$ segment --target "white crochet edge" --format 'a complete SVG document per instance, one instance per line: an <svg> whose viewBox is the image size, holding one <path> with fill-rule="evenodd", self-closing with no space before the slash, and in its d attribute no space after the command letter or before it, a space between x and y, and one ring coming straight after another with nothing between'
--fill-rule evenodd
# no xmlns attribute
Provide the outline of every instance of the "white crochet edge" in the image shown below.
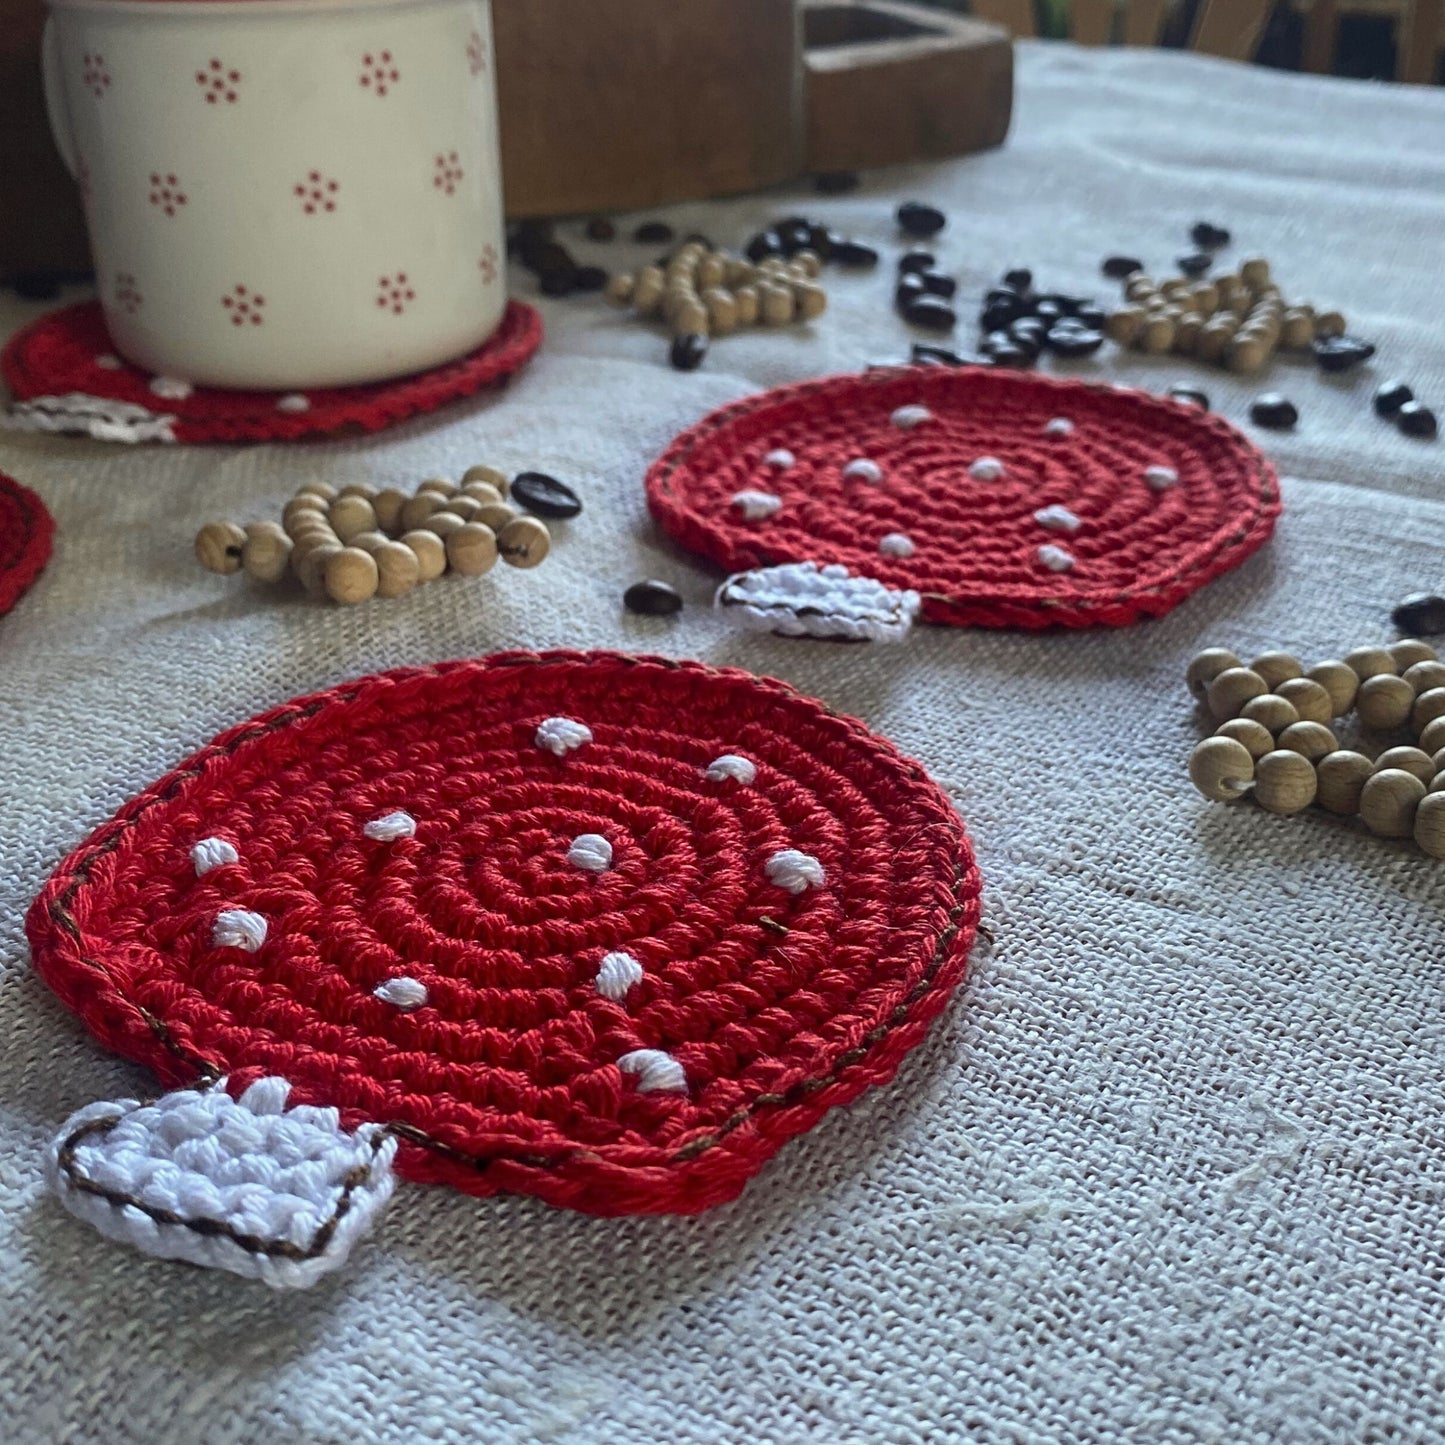
<svg viewBox="0 0 1445 1445"><path fill-rule="evenodd" d="M175 1090L148 1104L132 1099L93 1103L69 1117L47 1154L47 1179L67 1209L109 1238L163 1259L178 1259L260 1280L274 1289L305 1288L343 1264L355 1242L367 1232L393 1193L396 1139L375 1123L350 1132L341 1129L336 1109L286 1105L290 1084L278 1077L264 1077L234 1100L225 1092L223 1079L209 1088Z"/></svg>
<svg viewBox="0 0 1445 1445"><path fill-rule="evenodd" d="M749 630L768 631L782 635L895 642L905 639L922 605L918 592L890 588L872 578L851 575L840 563L820 567L812 561L756 569L729 577L717 591L714 605L731 610Z"/></svg>
<svg viewBox="0 0 1445 1445"><path fill-rule="evenodd" d="M173 428L177 416L152 412L138 405L73 392L62 396L43 396L13 403L7 412L0 415L0 427L20 431L82 434L101 440L132 444L155 441L174 443L176 439Z"/></svg>

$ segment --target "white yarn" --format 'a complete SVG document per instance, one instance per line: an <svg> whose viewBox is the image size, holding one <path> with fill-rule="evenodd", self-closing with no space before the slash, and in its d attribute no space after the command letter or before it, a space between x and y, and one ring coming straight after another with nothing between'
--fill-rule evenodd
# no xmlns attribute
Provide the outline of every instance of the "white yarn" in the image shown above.
<svg viewBox="0 0 1445 1445"><path fill-rule="evenodd" d="M267 937L268 926L264 917L252 911L241 909L228 909L217 914L212 931L212 944L217 947L233 947L254 953L262 947Z"/></svg>
<svg viewBox="0 0 1445 1445"><path fill-rule="evenodd" d="M215 868L239 862L239 856L232 843L217 837L208 837L198 841L189 851L197 876L201 876Z"/></svg>
<svg viewBox="0 0 1445 1445"><path fill-rule="evenodd" d="M194 385L185 379L161 375L152 377L148 389L154 394L165 399L182 400L189 398L194 392Z"/></svg>
<svg viewBox="0 0 1445 1445"><path fill-rule="evenodd" d="M639 1049L623 1055L617 1060L619 1069L638 1078L637 1092L685 1092L687 1088L686 1074L681 1065L669 1053L653 1049Z"/></svg>
<svg viewBox="0 0 1445 1445"><path fill-rule="evenodd" d="M23 402L15 402L0 417L0 427L18 431L80 434L103 440L133 444L151 441L174 443L176 439L173 428L177 419L174 415L156 414L139 405L74 392L63 395L35 397Z"/></svg>
<svg viewBox="0 0 1445 1445"><path fill-rule="evenodd" d="M766 464L780 470L790 468L795 464L796 458L792 452L784 448L778 448L767 453L764 459Z"/></svg>
<svg viewBox="0 0 1445 1445"><path fill-rule="evenodd" d="M397 810L371 820L364 825L363 832L366 837L373 840L389 842L416 835L416 824L414 818L405 811Z"/></svg>
<svg viewBox="0 0 1445 1445"><path fill-rule="evenodd" d="M373 990L373 996L403 1012L411 1012L427 1004L429 995L425 985L410 976L400 976L386 981Z"/></svg>
<svg viewBox="0 0 1445 1445"><path fill-rule="evenodd" d="M886 534L879 541L879 552L885 556L904 558L912 556L916 549L911 539L905 534L895 532Z"/></svg>
<svg viewBox="0 0 1445 1445"><path fill-rule="evenodd" d="M800 894L809 887L821 887L825 881L824 870L815 857L794 849L786 849L774 854L765 865L765 872L771 882L793 894Z"/></svg>
<svg viewBox="0 0 1445 1445"><path fill-rule="evenodd" d="M552 717L543 721L537 729L535 740L538 747L561 757L592 741L593 734L586 725L566 717Z"/></svg>
<svg viewBox="0 0 1445 1445"><path fill-rule="evenodd" d="M599 874L611 867L613 853L612 846L606 838L597 834L583 834L574 839L568 850L568 861L580 869Z"/></svg>
<svg viewBox="0 0 1445 1445"><path fill-rule="evenodd" d="M761 520L771 517L779 511L783 505L781 497L756 490L744 490L735 494L731 499L732 505L738 508L747 520Z"/></svg>
<svg viewBox="0 0 1445 1445"><path fill-rule="evenodd" d="M905 430L910 430L931 419L932 414L928 407L920 404L912 404L899 407L892 412L890 419L893 425Z"/></svg>
<svg viewBox="0 0 1445 1445"><path fill-rule="evenodd" d="M732 754L724 754L715 759L705 770L705 777L712 782L721 782L727 780L734 780L745 785L750 785L755 781L757 770L755 764L747 758Z"/></svg>
<svg viewBox="0 0 1445 1445"><path fill-rule="evenodd" d="M111 353L103 353L95 356L94 361L95 366L101 369L113 371L122 369L124 364L119 357Z"/></svg>
<svg viewBox="0 0 1445 1445"><path fill-rule="evenodd" d="M759 569L729 577L717 591L716 605L733 610L746 628L789 636L838 637L856 640L901 641L907 634L922 604L917 592L889 588L875 579L851 576L840 563L821 567L812 561Z"/></svg>
<svg viewBox="0 0 1445 1445"><path fill-rule="evenodd" d="M1144 476L1146 482L1150 488L1156 491L1166 490L1178 483L1178 472L1173 468L1162 465L1151 465L1145 469Z"/></svg>
<svg viewBox="0 0 1445 1445"><path fill-rule="evenodd" d="M290 1086L283 1078L264 1077L233 1101L220 1083L206 1090L179 1089L147 1105L133 1099L94 1103L71 1116L48 1150L47 1180L69 1210L108 1237L163 1259L179 1259L260 1280L274 1288L304 1288L343 1264L355 1241L365 1234L393 1192L396 1141L375 1124L364 1124L353 1133L341 1129L335 1108L286 1107ZM335 1218L335 1227L323 1249L300 1260L247 1247L232 1234L310 1252L319 1234ZM112 1128L81 1134L64 1168L60 1158L66 1141L88 1125L114 1120ZM156 1217L168 1214L208 1226L208 1232ZM347 1176L365 1169L364 1181L347 1188Z"/></svg>
<svg viewBox="0 0 1445 1445"><path fill-rule="evenodd" d="M881 467L875 462L866 458L860 458L849 461L844 467L842 473L844 478L876 484L883 481L884 474Z"/></svg>
<svg viewBox="0 0 1445 1445"><path fill-rule="evenodd" d="M310 408L311 404L308 397L300 393L291 393L281 396L276 403L276 409L284 413L293 414L306 413Z"/></svg>
<svg viewBox="0 0 1445 1445"><path fill-rule="evenodd" d="M1049 420L1044 427L1045 434L1051 436L1063 436L1071 434L1074 429L1074 424L1066 418L1059 417Z"/></svg>
<svg viewBox="0 0 1445 1445"><path fill-rule="evenodd" d="M1050 571L1059 572L1070 570L1074 565L1075 560L1071 553L1058 545L1046 544L1038 548L1038 558Z"/></svg>
<svg viewBox="0 0 1445 1445"><path fill-rule="evenodd" d="M643 979L644 971L640 963L631 955L625 952L609 952L602 958L595 981L597 992L611 1001L621 1002L632 987Z"/></svg>
<svg viewBox="0 0 1445 1445"><path fill-rule="evenodd" d="M969 475L976 480L985 481L992 481L1000 479L1005 473L1005 466L999 459L989 456L984 456L974 461L968 468Z"/></svg>
<svg viewBox="0 0 1445 1445"><path fill-rule="evenodd" d="M1052 504L1037 510L1034 514L1035 520L1046 528L1072 534L1079 530L1082 524L1077 515L1061 504Z"/></svg>

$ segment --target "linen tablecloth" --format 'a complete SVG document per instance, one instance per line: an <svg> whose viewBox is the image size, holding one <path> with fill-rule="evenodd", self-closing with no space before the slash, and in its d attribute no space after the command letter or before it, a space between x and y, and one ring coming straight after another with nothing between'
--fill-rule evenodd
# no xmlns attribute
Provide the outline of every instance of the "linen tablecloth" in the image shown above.
<svg viewBox="0 0 1445 1445"><path fill-rule="evenodd" d="M1445 404L1445 93L1292 76L1177 54L1020 46L1015 131L998 153L871 176L853 196L819 199L806 189L670 211L674 223L736 244L766 219L800 208L890 251L872 277L831 276L832 308L811 336L756 333L721 341L696 375L667 370L662 338L588 299L542 303L549 340L511 389L380 436L297 447L125 449L87 441L0 434L0 466L41 492L59 521L53 564L0 629L0 1431L9 1442L742 1442L1417 1441L1445 1437L1441 1205L1445 1202L1445 865L1319 819L1202 803L1184 773L1199 726L1180 679L1196 647L1290 648L1309 661L1389 637L1388 608L1409 589L1440 586L1445 447L1406 440L1370 412L1371 376L1336 379L1284 362L1269 379L1300 405L1297 431L1259 437L1289 479L1275 542L1163 621L1115 632L1035 636L924 628L902 647L843 647L739 634L707 607L716 577L663 542L647 517L640 479L658 449L706 410L763 386L905 356L909 339L890 307L893 204L918 195L950 213L938 250L968 309L1005 266L1030 265L1046 286L1108 295L1099 259L1126 250L1162 271L1201 216L1233 228L1235 251L1269 255L1288 293L1340 306L1381 351L1374 368ZM978 946L971 981L893 1082L786 1147L737 1202L695 1219L592 1220L536 1204L407 1186L344 1273L298 1297L104 1244L44 1192L41 1153L67 1114L88 1101L148 1091L150 1079L99 1049L29 971L21 915L55 861L123 800L217 731L285 698L372 670L510 647L653 650L778 675L891 736L949 791L974 832L996 944ZM588 503L540 570L430 585L405 599L346 610L268 596L195 567L190 538L207 518L270 516L305 478L406 484L482 460L566 477ZM1238 421L1255 384L1109 349L1072 370L1156 387L1193 380ZM689 602L677 621L625 615L619 594L645 574L674 580ZM578 253L617 266L641 251L577 243ZM44 309L8 302L5 331Z"/></svg>

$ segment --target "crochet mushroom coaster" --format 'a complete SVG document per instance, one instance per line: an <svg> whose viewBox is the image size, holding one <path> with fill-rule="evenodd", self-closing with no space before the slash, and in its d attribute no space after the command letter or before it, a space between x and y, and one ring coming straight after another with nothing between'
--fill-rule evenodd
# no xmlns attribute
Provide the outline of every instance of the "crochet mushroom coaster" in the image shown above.
<svg viewBox="0 0 1445 1445"><path fill-rule="evenodd" d="M782 589L768 580L774 569L808 563L854 581L881 584L906 599L917 593L925 620L948 624L1022 627L1120 625L1167 612L1200 586L1242 561L1269 537L1281 507L1276 473L1260 452L1223 419L1184 404L1117 387L972 367L883 369L778 389L721 409L675 439L646 478L651 511L670 536L733 573L765 571L750 589L771 595Z"/></svg>
<svg viewBox="0 0 1445 1445"><path fill-rule="evenodd" d="M14 335L0 356L0 369L16 400L0 423L13 429L79 433L103 440L133 443L150 441L187 443L295 440L349 430L373 432L477 392L521 370L536 350L543 336L540 318L535 309L513 300L496 335L461 360L410 377L362 386L285 393L236 391L194 387L182 379L151 375L117 357L97 302L80 303L46 315Z"/></svg>
<svg viewBox="0 0 1445 1445"><path fill-rule="evenodd" d="M695 1212L730 1199L784 1142L894 1072L963 975L979 914L980 878L962 822L924 770L867 729L776 682L687 662L610 654L522 653L378 675L290 703L227 732L128 804L62 864L29 911L34 966L106 1046L147 1065L176 1092L157 1103L92 1104L64 1126L52 1155L52 1178L75 1212L143 1249L299 1285L336 1263L386 1195L389 1170L475 1193L522 1192L589 1213Z"/></svg>
<svg viewBox="0 0 1445 1445"><path fill-rule="evenodd" d="M4 473L0 473L0 616L9 611L43 570L51 555L54 526L50 513L35 493Z"/></svg>

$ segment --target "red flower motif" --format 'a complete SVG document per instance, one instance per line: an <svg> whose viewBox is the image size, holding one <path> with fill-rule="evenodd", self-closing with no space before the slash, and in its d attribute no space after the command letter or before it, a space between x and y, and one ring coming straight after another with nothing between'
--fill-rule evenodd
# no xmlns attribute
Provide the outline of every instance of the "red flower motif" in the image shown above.
<svg viewBox="0 0 1445 1445"><path fill-rule="evenodd" d="M454 151L437 154L435 162L434 187L442 190L449 196L454 194L458 184L465 174L458 161L458 153Z"/></svg>
<svg viewBox="0 0 1445 1445"><path fill-rule="evenodd" d="M336 208L336 196L339 191L339 184L336 180L325 177L319 171L311 170L305 180L296 184L293 189L296 196L300 199L304 213L310 215L334 212Z"/></svg>
<svg viewBox="0 0 1445 1445"><path fill-rule="evenodd" d="M96 98L101 98L111 84L111 79L103 57L100 53L87 53L83 57L83 70L82 74L83 84L90 89Z"/></svg>
<svg viewBox="0 0 1445 1445"><path fill-rule="evenodd" d="M115 276L114 299L116 305L128 314L134 314L142 307L144 300L143 295L139 292L135 276L127 272L117 272Z"/></svg>
<svg viewBox="0 0 1445 1445"><path fill-rule="evenodd" d="M495 247L488 243L484 249L479 260L479 268L485 285L491 286L498 276L497 253Z"/></svg>
<svg viewBox="0 0 1445 1445"><path fill-rule="evenodd" d="M221 303L229 315L233 326L242 326L247 324L259 326L264 322L264 310L266 303L264 297L248 290L247 286L238 284L223 298Z"/></svg>
<svg viewBox="0 0 1445 1445"><path fill-rule="evenodd" d="M377 308L388 309L395 315L401 315L409 303L415 300L415 292L408 283L407 273L399 272L394 277L384 275L379 280L376 301Z"/></svg>
<svg viewBox="0 0 1445 1445"><path fill-rule="evenodd" d="M473 30L470 35L466 47L466 51L470 72L474 77L479 75L485 67L486 59L486 45L479 31Z"/></svg>
<svg viewBox="0 0 1445 1445"><path fill-rule="evenodd" d="M389 87L399 81L400 75L399 68L394 64L392 53L388 50L383 50L378 53L366 53L362 59L363 66L359 81L360 85L373 90L376 95L383 97L388 94Z"/></svg>
<svg viewBox="0 0 1445 1445"><path fill-rule="evenodd" d="M207 68L197 71L195 79L204 92L207 103L213 105L220 102L235 103L238 98L238 88L243 76L240 72L226 67L220 59L212 57Z"/></svg>
<svg viewBox="0 0 1445 1445"><path fill-rule="evenodd" d="M174 174L151 173L150 178L149 204L163 211L166 216L174 218L179 208L187 204L188 196L179 189L178 177Z"/></svg>

